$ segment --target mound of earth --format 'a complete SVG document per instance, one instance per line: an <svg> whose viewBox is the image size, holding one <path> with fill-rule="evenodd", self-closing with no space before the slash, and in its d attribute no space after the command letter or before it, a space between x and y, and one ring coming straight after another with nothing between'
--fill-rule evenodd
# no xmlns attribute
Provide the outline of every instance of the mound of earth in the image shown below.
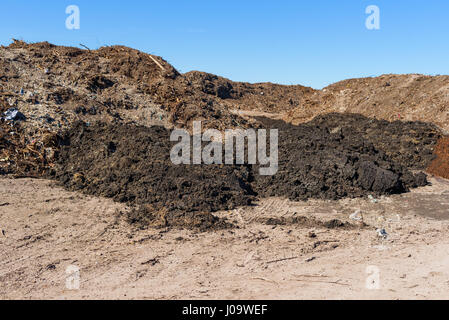
<svg viewBox="0 0 449 320"><path fill-rule="evenodd" d="M169 140L170 131L162 127L131 126L118 123L97 123L89 125L79 122L65 135L58 162L52 173L52 177L57 179L69 190L80 190L89 194L111 197L120 202L127 202L136 208L129 217L131 223L207 228L227 226L225 222L217 219L210 213L220 210L227 210L251 204L254 197L278 196L287 197L293 200L306 200L311 198L336 199L347 197L375 196L406 192L411 188L428 184L423 173L413 174L407 167L426 167L433 159L429 151L438 139L434 126L420 123L392 123L366 118L360 115L329 114L315 119L311 122L297 126L278 121L259 119L266 128L277 128L279 132L279 171L273 176L260 176L257 165L174 165L169 158L172 144ZM382 136L385 131L398 136L388 144L382 144ZM421 144L409 144L409 139L418 138Z"/></svg>
<svg viewBox="0 0 449 320"><path fill-rule="evenodd" d="M345 143L345 137L352 139L358 137L371 143L379 150L381 150L395 162L405 167L420 170L424 170L435 157L433 154L437 140L442 136L440 131L434 124L417 121L395 121L391 122L384 120L378 120L366 117L360 114L351 114L331 113L315 117L308 125L328 129L330 133L341 135L343 139L341 143Z"/></svg>
<svg viewBox="0 0 449 320"><path fill-rule="evenodd" d="M300 106L305 103L305 99L317 90L299 85L282 85L270 83L257 83L253 84L241 82L235 82L228 79L204 72L193 71L184 74L183 76L196 91L205 93L210 96L215 96L230 109L245 110L254 110L272 113L280 113L294 108Z"/></svg>
<svg viewBox="0 0 449 320"><path fill-rule="evenodd" d="M242 118L230 112L228 108L215 93L207 93L193 88L188 79L160 57L122 46L103 47L97 50L88 50L70 47L56 46L46 42L30 44L15 40L9 47L0 47L0 108L1 114L11 108L17 109L27 120L15 121L0 120L2 147L0 151L0 171L22 175L37 176L51 166L56 149L44 141L50 136L59 136L77 121L93 122L97 121L126 123L146 126L159 125L167 127L189 127L193 119L202 120L204 128L227 128L257 126L253 121Z"/></svg>
<svg viewBox="0 0 449 320"><path fill-rule="evenodd" d="M306 200L310 198L333 199L371 195L375 196L406 192L411 188L426 185L426 178L423 173L413 174L408 168L425 169L433 159L433 149L439 137L438 130L432 125L419 122L392 122L370 119L358 114L334 114L319 116L310 122L295 126L278 120L260 119L268 128L279 128L279 171L275 176L257 176L256 192L263 196L283 196L293 200Z"/></svg>
<svg viewBox="0 0 449 320"><path fill-rule="evenodd" d="M298 86L285 86L268 83L254 84L235 82L211 74L195 71L182 74L160 57L121 46L106 47L94 50L57 46L45 42L30 44L15 40L10 46L0 48L0 174L41 177L50 175L63 183L67 188L104 196L132 204L136 209L130 214L130 221L145 224L210 227L227 225L209 213L250 204L253 198L275 195L296 199L322 198L330 199L399 193L426 183L424 174L413 174L410 170L423 170L431 164L434 151L441 161L432 163L430 171L445 176L445 140L434 150L441 133L437 127L422 122L400 121L389 122L374 119L432 121L444 130L448 128L449 77L430 77L410 75L347 80L319 90ZM257 166L173 166L169 159L169 130L175 126L190 129L194 120L202 120L203 129L260 128L280 128L279 171L275 176L267 177L256 174ZM235 114L234 109L281 113L294 125L262 119L245 118ZM18 111L21 116L11 120L3 115ZM361 113L371 118L350 114L334 114L333 111Z"/></svg>

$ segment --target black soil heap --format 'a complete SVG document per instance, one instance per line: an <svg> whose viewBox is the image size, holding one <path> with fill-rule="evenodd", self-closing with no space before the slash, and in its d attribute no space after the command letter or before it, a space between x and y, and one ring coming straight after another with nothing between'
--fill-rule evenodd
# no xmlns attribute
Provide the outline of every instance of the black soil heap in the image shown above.
<svg viewBox="0 0 449 320"><path fill-rule="evenodd" d="M129 203L136 206L129 216L130 222L144 224L207 228L226 226L225 222L219 220L209 213L251 204L255 196L283 196L295 200L305 200L310 198L335 199L346 197L375 196L406 192L410 188L428 184L423 173L414 174L407 168L424 169L432 160L432 150L439 137L438 131L433 125L416 122L394 122L380 121L353 114L328 114L317 118L306 124L295 126L279 121L260 119L266 127L279 129L279 170L275 176L259 176L257 166L239 165L173 165L170 159L171 143L169 139L170 131L161 127L144 127L99 123L89 126L78 122L66 135L56 168L52 174L69 189L112 198L117 201Z"/></svg>

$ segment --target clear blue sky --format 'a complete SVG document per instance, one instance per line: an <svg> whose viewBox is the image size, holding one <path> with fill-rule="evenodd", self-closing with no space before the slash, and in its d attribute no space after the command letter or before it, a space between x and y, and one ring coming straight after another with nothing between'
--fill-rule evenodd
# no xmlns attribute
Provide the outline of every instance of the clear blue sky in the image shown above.
<svg viewBox="0 0 449 320"><path fill-rule="evenodd" d="M285 84L299 84L320 88L334 82L348 78L394 73L449 74L449 0L294 0L290 1L238 0L184 0L176 1L164 0L154 1L52 0L0 0L0 44L7 45L15 38L31 42L48 41L56 44L78 46L80 42L91 48L107 45L120 44L162 56L182 72L197 70L213 73L238 81L259 82L267 81ZM79 6L81 14L81 30L69 30L65 28L66 7L72 4ZM380 30L368 30L365 26L365 8L369 5L377 5L380 9Z"/></svg>

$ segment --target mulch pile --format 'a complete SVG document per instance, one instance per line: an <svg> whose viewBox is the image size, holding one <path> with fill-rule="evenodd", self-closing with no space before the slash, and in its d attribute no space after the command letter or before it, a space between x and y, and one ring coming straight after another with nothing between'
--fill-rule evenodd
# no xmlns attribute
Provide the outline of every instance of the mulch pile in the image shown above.
<svg viewBox="0 0 449 320"><path fill-rule="evenodd" d="M0 174L13 174L17 177L24 176L41 177L51 165L55 158L59 144L59 140L57 135L44 129L39 130L41 140L36 140L31 138L26 133L21 122L11 121L5 120L3 115L9 108L5 100L0 98Z"/></svg>
<svg viewBox="0 0 449 320"><path fill-rule="evenodd" d="M438 129L434 125L417 122L392 122L370 119L358 114L343 114L333 113L317 117L310 122L295 126L281 121L261 119L267 127L279 129L279 171L275 176L259 176L256 190L259 195L268 196L286 196L293 200L306 200L310 198L333 199L371 195L376 196L406 192L411 188L426 185L427 181L423 173L413 174L410 169L425 169L434 158L433 149L439 137Z"/></svg>
<svg viewBox="0 0 449 320"><path fill-rule="evenodd" d="M173 165L170 159L170 151L172 144L169 140L170 131L162 127L144 127L125 125L118 123L97 123L89 125L79 122L65 135L58 162L50 175L71 190L80 190L89 194L110 197L117 201L131 203L135 208L128 217L130 222L145 225L195 227L203 229L226 226L225 222L214 217L211 212L230 209L251 204L256 197L277 196L287 197L293 200L322 199L339 199L345 197L379 196L405 192L411 188L428 184L424 173L413 174L408 168L426 167L433 159L431 149L438 139L435 127L429 124L378 121L358 115L328 114L303 125L295 126L279 121L259 119L266 128L277 128L279 132L279 171L273 176L259 176L257 165ZM383 143L385 132L398 136L387 144ZM410 139L421 138L411 148L407 148Z"/></svg>

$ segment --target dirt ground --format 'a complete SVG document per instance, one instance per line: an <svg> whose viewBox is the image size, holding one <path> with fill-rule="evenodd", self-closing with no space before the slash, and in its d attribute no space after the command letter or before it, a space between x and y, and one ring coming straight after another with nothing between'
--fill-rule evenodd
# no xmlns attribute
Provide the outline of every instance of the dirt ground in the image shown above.
<svg viewBox="0 0 449 320"><path fill-rule="evenodd" d="M430 178L432 185L415 189L409 193L376 199L310 200L306 202L292 202L278 198L269 198L261 201L255 206L220 212L218 215L236 224L238 228L206 232L172 229L138 229L125 222L126 206L107 199L64 190L48 180L27 179L12 179L4 177L0 179L0 299L108 299L389 299L449 299L449 240L446 235L449 229L449 180ZM67 269L70 265L80 268L80 290L66 289ZM385 229L388 235L385 239L377 234L377 228ZM349 218L358 208L361 212Z"/></svg>

